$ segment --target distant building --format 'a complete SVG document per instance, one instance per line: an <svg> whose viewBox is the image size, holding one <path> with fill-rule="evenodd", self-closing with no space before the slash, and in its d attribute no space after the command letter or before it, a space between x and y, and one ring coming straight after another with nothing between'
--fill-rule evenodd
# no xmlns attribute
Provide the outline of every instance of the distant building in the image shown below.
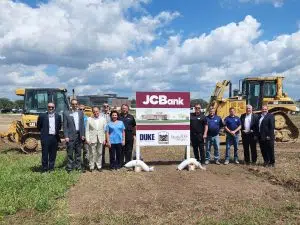
<svg viewBox="0 0 300 225"><path fill-rule="evenodd" d="M88 95L78 96L76 97L80 104L82 104L90 106L100 106L104 103L106 102L113 108L119 109L120 108L122 104L127 104L130 108L131 104L131 101L127 98L129 97L121 97L116 95L118 94L105 94L103 95Z"/></svg>
<svg viewBox="0 0 300 225"><path fill-rule="evenodd" d="M142 120L168 120L168 115L166 114L146 114L148 115L144 115L140 116L142 117Z"/></svg>

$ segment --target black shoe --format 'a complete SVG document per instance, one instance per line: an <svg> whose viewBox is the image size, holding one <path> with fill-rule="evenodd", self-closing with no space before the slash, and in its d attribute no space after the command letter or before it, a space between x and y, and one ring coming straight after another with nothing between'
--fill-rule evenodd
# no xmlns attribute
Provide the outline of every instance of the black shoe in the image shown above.
<svg viewBox="0 0 300 225"><path fill-rule="evenodd" d="M41 173L47 173L49 171L47 169L43 169L42 168Z"/></svg>
<svg viewBox="0 0 300 225"><path fill-rule="evenodd" d="M263 165L263 167L266 167L270 164L268 162L264 162Z"/></svg>
<svg viewBox="0 0 300 225"><path fill-rule="evenodd" d="M275 164L274 163L270 163L269 165L268 163L268 167L270 167L274 168L275 166Z"/></svg>

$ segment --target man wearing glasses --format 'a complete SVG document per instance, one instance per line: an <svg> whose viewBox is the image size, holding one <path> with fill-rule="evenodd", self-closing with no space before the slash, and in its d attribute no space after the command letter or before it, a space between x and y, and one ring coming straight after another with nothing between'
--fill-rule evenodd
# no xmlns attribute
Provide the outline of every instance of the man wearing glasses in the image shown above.
<svg viewBox="0 0 300 225"><path fill-rule="evenodd" d="M54 169L56 157L58 146L58 142L60 142L59 132L62 124L61 117L59 114L55 113L55 104L53 103L48 103L48 112L46 113L40 114L37 121L37 127L40 132L42 149L42 172L53 171Z"/></svg>
<svg viewBox="0 0 300 225"><path fill-rule="evenodd" d="M69 111L65 111L63 115L63 126L65 139L67 146L67 164L66 168L67 172L71 172L73 169L80 170L81 170L81 155L82 143L85 139L84 134L85 134L84 123L84 116L82 111L78 110L78 102L75 98L71 102L71 110Z"/></svg>
<svg viewBox="0 0 300 225"><path fill-rule="evenodd" d="M110 108L107 102L104 102L102 106L101 118L102 116L106 121L106 123L109 123L110 121ZM105 164L105 153L106 145L103 145L102 154L102 166L106 165ZM110 159L112 158L109 155ZM110 162L111 164L111 159Z"/></svg>
<svg viewBox="0 0 300 225"><path fill-rule="evenodd" d="M207 134L208 127L207 122L205 115L201 113L201 108L200 104L196 103L194 106L195 110L195 112L190 114L190 128L191 142L193 147L195 159L203 164L205 163L205 154L204 145ZM200 152L200 156L199 158L199 154Z"/></svg>

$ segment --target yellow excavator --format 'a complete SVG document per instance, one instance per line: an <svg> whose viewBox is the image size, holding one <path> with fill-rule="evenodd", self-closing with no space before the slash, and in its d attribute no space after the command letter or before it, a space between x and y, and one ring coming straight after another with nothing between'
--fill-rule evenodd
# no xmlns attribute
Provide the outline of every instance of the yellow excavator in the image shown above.
<svg viewBox="0 0 300 225"><path fill-rule="evenodd" d="M232 84L230 81L226 80L217 83L207 108L207 112L212 107L216 110L216 114L220 116L223 119L228 116L230 107L234 107L238 116L245 113L247 104L252 105L254 113L260 113L263 105L267 105L270 113L274 114L275 120L275 137L277 142L289 142L296 141L299 136L299 130L295 124L293 123L288 115L291 112L297 112L297 107L293 99L283 92L283 81L284 77L280 76L275 76L273 77L260 77L246 78L239 81L239 89L232 90ZM225 92L229 87L229 92L228 99L224 97ZM225 136L221 136L221 142L225 142Z"/></svg>
<svg viewBox="0 0 300 225"><path fill-rule="evenodd" d="M48 102L53 102L56 106L56 112L62 115L65 110L69 110L69 99L67 96L67 90L63 88L30 88L26 89L17 89L15 93L19 96L23 96L24 100L24 106L23 113L20 120L16 120L11 123L7 132L0 133L1 140L12 142L18 144L23 152L27 153L34 152L41 149L40 140L40 133L37 129L37 119L40 114L46 112L47 108ZM85 111L86 116L92 116L92 107L86 106ZM72 98L76 99L73 88L73 93ZM60 135L63 140L63 133L62 130Z"/></svg>
<svg viewBox="0 0 300 225"><path fill-rule="evenodd" d="M16 95L24 97L24 106L23 113L20 120L13 121L10 125L8 131L4 133L0 133L1 139L7 140L19 144L21 149L26 153L33 152L41 148L40 143L40 134L37 128L37 121L38 115L47 111L48 102L54 102L56 106L56 112L62 115L63 111L69 109L69 101L66 94L68 90L61 88L31 88L27 89L16 89Z"/></svg>

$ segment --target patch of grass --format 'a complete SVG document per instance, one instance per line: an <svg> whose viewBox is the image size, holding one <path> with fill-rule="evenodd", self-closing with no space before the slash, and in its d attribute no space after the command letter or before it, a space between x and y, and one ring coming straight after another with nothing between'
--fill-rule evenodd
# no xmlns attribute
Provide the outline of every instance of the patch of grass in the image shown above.
<svg viewBox="0 0 300 225"><path fill-rule="evenodd" d="M68 174L64 169L63 164L65 156L65 152L59 152L57 158L55 172L49 173L41 173L37 171L40 166L41 160L41 154L27 155L11 152L7 154L0 154L0 218L5 216L14 214L21 210L29 210L36 211L41 213L46 212L56 207L56 200L60 198L64 197L66 190L78 180L79 173L72 173Z"/></svg>

